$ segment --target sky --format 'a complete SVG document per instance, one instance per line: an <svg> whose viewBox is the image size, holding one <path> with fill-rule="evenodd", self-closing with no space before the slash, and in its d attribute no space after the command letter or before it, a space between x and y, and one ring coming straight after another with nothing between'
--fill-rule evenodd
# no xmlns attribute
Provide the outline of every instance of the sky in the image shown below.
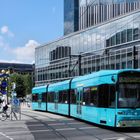
<svg viewBox="0 0 140 140"><path fill-rule="evenodd" d="M59 38L64 35L63 34L63 0L0 0L0 62L19 63L28 63L30 64L34 63L34 59L35 47L54 40Z"/></svg>

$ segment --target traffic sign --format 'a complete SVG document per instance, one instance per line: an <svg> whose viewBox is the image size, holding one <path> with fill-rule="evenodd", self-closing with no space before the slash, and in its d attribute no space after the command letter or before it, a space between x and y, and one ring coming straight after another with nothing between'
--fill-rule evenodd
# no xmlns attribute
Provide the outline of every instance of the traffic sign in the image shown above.
<svg viewBox="0 0 140 140"><path fill-rule="evenodd" d="M15 106L19 106L20 104L20 103L19 99L15 98L13 98L13 105Z"/></svg>

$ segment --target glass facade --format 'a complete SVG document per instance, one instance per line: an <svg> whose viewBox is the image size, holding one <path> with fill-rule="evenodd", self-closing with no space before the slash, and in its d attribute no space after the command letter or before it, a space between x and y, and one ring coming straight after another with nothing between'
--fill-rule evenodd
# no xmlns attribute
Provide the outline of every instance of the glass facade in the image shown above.
<svg viewBox="0 0 140 140"><path fill-rule="evenodd" d="M136 68L140 68L140 60L139 56L140 50L140 10L135 11L130 13L132 14L128 14L118 17L120 18L113 19L104 23L100 25L93 26L85 30L74 33L66 36L60 39L42 46L36 48L35 55L35 64L36 84L44 84L50 82L54 82L54 81L67 79L71 77L79 75L79 70L82 75L86 74L103 69L112 69L131 68L135 67ZM134 53L136 59L134 64ZM136 47L134 50L134 45ZM81 57L79 60L79 55ZM135 54L134 52L135 49Z"/></svg>
<svg viewBox="0 0 140 140"><path fill-rule="evenodd" d="M103 22L124 14L131 12L137 9L140 9L140 0L79 0L79 30L84 29L91 26L96 25Z"/></svg>
<svg viewBox="0 0 140 140"><path fill-rule="evenodd" d="M78 18L79 14L79 4L78 0L64 0L64 35L77 31L79 28L79 16Z"/></svg>
<svg viewBox="0 0 140 140"><path fill-rule="evenodd" d="M98 24L116 17L122 15L140 8L140 0L64 0L64 35L66 35L73 32L84 29L88 27L93 26Z"/></svg>

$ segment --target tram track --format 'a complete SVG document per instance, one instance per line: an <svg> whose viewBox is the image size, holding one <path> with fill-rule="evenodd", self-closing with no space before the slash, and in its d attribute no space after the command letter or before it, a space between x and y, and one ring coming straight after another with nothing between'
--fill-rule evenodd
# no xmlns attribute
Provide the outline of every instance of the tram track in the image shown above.
<svg viewBox="0 0 140 140"><path fill-rule="evenodd" d="M31 118L37 121L47 127L48 130L53 132L54 134L60 138L64 138L62 139L67 140L67 138L58 131L52 127L48 125L40 119L37 119L36 117L29 115L26 114L22 112L22 114ZM35 113L33 114L37 114L39 113ZM47 118L52 119L50 117ZM45 116L45 115L44 114L44 116ZM47 117L47 116L46 115L46 117ZM56 119L56 121L57 121L57 120Z"/></svg>
<svg viewBox="0 0 140 140"><path fill-rule="evenodd" d="M35 120L36 120L41 123L45 125L46 127L47 125L47 129L48 127L50 131L52 131L57 135L61 136L63 139L68 140L66 137L59 132L61 129L55 129L49 125L48 125L42 121L30 115L29 115L22 113L23 115L33 118ZM101 139L100 138L95 136L96 135L90 135L92 134L82 131L84 130L80 129L75 128L75 130L77 130L81 132L84 132L84 133L89 135L93 137L93 136L99 140L103 140ZM59 121L58 119L54 119L52 120ZM71 129L68 130L74 130L72 127ZM50 119L53 119L49 117L47 117ZM33 114L37 114L39 113L35 113ZM42 115L45 116L47 115ZM66 125L68 125L67 123Z"/></svg>
<svg viewBox="0 0 140 140"><path fill-rule="evenodd" d="M56 136L60 136L58 137L65 140L67 140L69 139L60 132L62 130L60 129L54 129L53 126L55 125L51 125L47 124L41 120L36 118L37 117L34 117L30 115L23 113L22 114L31 118L46 126L47 128L48 129L53 132ZM119 131L108 129L111 131L116 133L117 134L122 135L122 137L118 136L117 138L116 136L116 140L121 140L119 139L123 140L121 139L125 140L129 139L136 140L140 140L134 136L134 137L124 133ZM70 128L67 130L77 130L85 134L86 135L96 138L98 140L113 140L114 137L110 137L102 139L95 135L90 133L91 132L87 132L87 130L85 133L84 129L76 128ZM54 120L52 121L60 122L59 119L52 118L47 115L45 115L41 114L41 116L48 118ZM34 114L40 115L40 113L38 112L31 112ZM63 123L67 125L69 124L67 123ZM94 126L93 127L94 129Z"/></svg>

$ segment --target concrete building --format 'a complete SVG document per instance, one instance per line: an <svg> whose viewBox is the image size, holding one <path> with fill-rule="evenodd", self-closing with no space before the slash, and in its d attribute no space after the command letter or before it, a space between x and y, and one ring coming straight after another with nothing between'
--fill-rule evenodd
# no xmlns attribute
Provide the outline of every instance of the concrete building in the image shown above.
<svg viewBox="0 0 140 140"><path fill-rule="evenodd" d="M0 71L4 69L5 70L12 69L14 73L15 72L19 74L26 74L33 75L34 71L34 65L30 64L26 64L14 63L8 63L0 62Z"/></svg>

